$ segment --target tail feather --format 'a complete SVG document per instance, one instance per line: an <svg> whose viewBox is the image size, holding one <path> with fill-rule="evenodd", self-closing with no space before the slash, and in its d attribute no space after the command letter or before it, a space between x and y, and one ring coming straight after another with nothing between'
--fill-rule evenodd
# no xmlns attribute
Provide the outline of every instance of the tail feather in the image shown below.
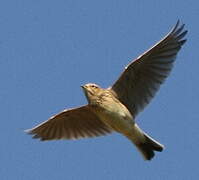
<svg viewBox="0 0 199 180"><path fill-rule="evenodd" d="M155 140L145 133L135 124L134 129L131 135L127 137L136 145L136 146L139 151L140 151L143 156L145 160L151 160L154 156L155 155L154 151L158 151L161 152L164 148L164 146Z"/></svg>
<svg viewBox="0 0 199 180"><path fill-rule="evenodd" d="M155 155L154 151L159 151L160 153L163 149L163 145L162 145L148 136L149 135L144 134L145 140L145 142L140 142L142 143L136 144L136 145L138 149L142 154L144 157L144 159L149 160L151 160L154 156Z"/></svg>

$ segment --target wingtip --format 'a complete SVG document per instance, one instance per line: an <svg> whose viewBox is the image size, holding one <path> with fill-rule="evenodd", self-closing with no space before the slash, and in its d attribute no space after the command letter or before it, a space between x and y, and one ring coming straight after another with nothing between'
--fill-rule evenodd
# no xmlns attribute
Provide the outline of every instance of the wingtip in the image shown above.
<svg viewBox="0 0 199 180"><path fill-rule="evenodd" d="M177 19L176 26L180 24L180 19Z"/></svg>
<svg viewBox="0 0 199 180"><path fill-rule="evenodd" d="M28 134L32 134L31 129L27 129L22 131L25 133Z"/></svg>
<svg viewBox="0 0 199 180"><path fill-rule="evenodd" d="M188 32L189 31L184 29L185 25L186 24L181 24L180 26L180 20L178 20L176 24L172 29L168 35L169 36L177 37L176 38L179 42L180 40L181 45L183 45L186 41L186 39L183 39ZM182 44L181 42L182 40Z"/></svg>
<svg viewBox="0 0 199 180"><path fill-rule="evenodd" d="M185 25L186 24L182 24L179 29L180 22L179 18L176 23L172 29L171 30L172 33L175 33L177 31L175 30L182 29L183 29Z"/></svg>
<svg viewBox="0 0 199 180"><path fill-rule="evenodd" d="M179 19L178 19L175 25L172 29L172 32L176 32L174 31L179 27L180 21Z"/></svg>
<svg viewBox="0 0 199 180"><path fill-rule="evenodd" d="M39 138L39 136L33 132L33 129L28 129L24 130L25 133L29 135L33 135L32 136L33 139L38 138Z"/></svg>
<svg viewBox="0 0 199 180"><path fill-rule="evenodd" d="M31 130L33 129L28 129L24 130L25 133L32 136L32 139L39 139L40 141L44 141L46 140L42 138L37 134L36 134Z"/></svg>

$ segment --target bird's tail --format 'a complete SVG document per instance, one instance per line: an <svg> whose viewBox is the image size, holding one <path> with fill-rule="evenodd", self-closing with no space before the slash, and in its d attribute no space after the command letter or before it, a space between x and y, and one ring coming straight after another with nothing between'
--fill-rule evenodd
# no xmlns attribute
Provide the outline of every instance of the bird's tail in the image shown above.
<svg viewBox="0 0 199 180"><path fill-rule="evenodd" d="M128 138L134 143L137 148L141 153L143 156L145 160L151 160L154 156L155 155L154 151L158 151L161 152L164 148L164 146L155 140L145 133L139 128L137 124L135 124L133 132L127 135Z"/></svg>

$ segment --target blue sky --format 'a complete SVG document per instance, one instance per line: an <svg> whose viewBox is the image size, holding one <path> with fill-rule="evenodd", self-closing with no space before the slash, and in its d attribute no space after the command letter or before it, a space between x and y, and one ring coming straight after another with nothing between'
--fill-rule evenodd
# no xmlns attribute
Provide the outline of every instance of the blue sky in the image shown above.
<svg viewBox="0 0 199 180"><path fill-rule="evenodd" d="M126 0L122 1L116 0L83 0L38 1L29 0L9 1L1 0L0 5L0 81L1 121L0 132L2 138L0 152L0 176L2 180L42 180L67 179L71 180L132 179L146 180L163 179L197 179L199 174L198 168L199 136L199 114L198 110L199 104L199 78L198 74L199 64L198 48L199 32L198 14L199 10L199 4L196 0L184 1L176 0L158 1ZM113 83L128 62L135 58L164 36L176 22L178 18L184 23L189 32L187 36L188 41L179 53L175 66L171 74L154 99L150 104L137 118L138 124L153 137L165 145L166 149L161 153L157 153L155 158L149 162L144 161L131 142L117 133L104 137L74 141L60 141L42 142L34 140L23 132L24 129L30 128L43 121L61 110L81 105L87 103L80 85L89 82L94 82L106 88Z"/></svg>

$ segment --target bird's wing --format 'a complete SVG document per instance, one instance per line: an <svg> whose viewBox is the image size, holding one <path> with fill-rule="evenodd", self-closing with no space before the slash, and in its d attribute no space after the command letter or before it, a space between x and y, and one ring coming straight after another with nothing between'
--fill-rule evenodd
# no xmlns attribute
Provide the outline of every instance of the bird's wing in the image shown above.
<svg viewBox="0 0 199 180"><path fill-rule="evenodd" d="M143 54L134 61L129 64L119 78L113 85L110 89L117 98L127 107L134 117L148 104L158 90L160 86L164 81L169 74L171 70L177 54L181 47L187 40L183 39L187 32L183 30L184 28L184 24L179 27L179 20L171 31L164 38Z"/></svg>
<svg viewBox="0 0 199 180"><path fill-rule="evenodd" d="M77 139L89 137L94 137L102 135L105 135L112 132L112 130L105 125L91 110L89 106L90 105L86 105L78 108L77 108L66 110L52 117L48 120L41 124L31 129L25 131L28 133L34 135L33 138L39 138L42 140L47 140L68 139Z"/></svg>

